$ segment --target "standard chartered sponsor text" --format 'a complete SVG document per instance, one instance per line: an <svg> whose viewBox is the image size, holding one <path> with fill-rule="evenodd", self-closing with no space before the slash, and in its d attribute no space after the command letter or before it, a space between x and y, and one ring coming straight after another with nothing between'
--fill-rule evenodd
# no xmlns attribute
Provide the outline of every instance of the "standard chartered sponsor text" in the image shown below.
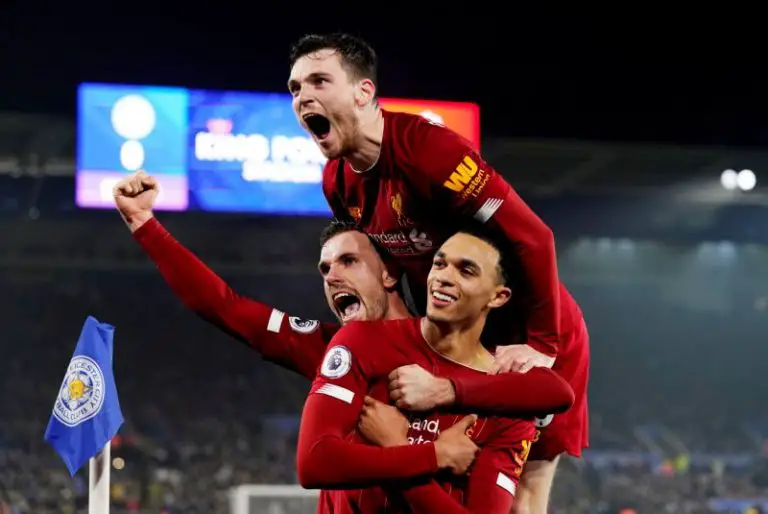
<svg viewBox="0 0 768 514"><path fill-rule="evenodd" d="M425 419L417 418L409 421L409 432L408 436L409 444L424 444L434 441L440 433L440 423L439 419Z"/></svg>
<svg viewBox="0 0 768 514"><path fill-rule="evenodd" d="M243 162L242 177L245 181L291 182L296 183L319 183L322 179L322 168L326 161L320 150L311 138L299 136L290 137L279 135L270 138L261 134L220 134L202 131L196 134L194 149L196 158L201 161Z"/></svg>

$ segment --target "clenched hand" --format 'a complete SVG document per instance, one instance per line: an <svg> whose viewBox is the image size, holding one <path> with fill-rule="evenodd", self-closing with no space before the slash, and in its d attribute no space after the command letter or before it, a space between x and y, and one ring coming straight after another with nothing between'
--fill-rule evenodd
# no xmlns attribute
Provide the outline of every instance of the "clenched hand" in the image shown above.
<svg viewBox="0 0 768 514"><path fill-rule="evenodd" d="M399 408L415 411L426 411L442 405L451 405L455 399L455 393L452 383L448 379L436 377L418 365L408 365L397 368L389 374L389 385L390 397Z"/></svg>
<svg viewBox="0 0 768 514"><path fill-rule="evenodd" d="M129 175L116 184L113 189L113 196L118 210L132 232L136 230L147 221L153 217L152 210L159 191L159 184L155 178L140 170Z"/></svg>

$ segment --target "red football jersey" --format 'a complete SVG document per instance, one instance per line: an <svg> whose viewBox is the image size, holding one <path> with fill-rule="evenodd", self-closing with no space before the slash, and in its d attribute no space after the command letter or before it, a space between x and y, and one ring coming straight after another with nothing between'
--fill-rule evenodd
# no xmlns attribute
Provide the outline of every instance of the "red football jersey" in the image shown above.
<svg viewBox="0 0 768 514"><path fill-rule="evenodd" d="M554 239L551 230L538 218L509 185L465 140L450 130L416 115L384 111L384 131L379 159L373 168L362 172L354 170L346 160L331 160L326 164L323 174L323 191L335 216L354 221L393 256L406 275L419 309L425 305L426 280L434 253L444 241L469 221L488 225L516 244L529 289L528 305L532 306L526 314L527 343L547 355L556 355L560 326L560 295Z"/></svg>
<svg viewBox="0 0 768 514"><path fill-rule="evenodd" d="M345 513L423 512L427 510L439 512L508 513L512 505L519 477L536 432L533 420L481 416L470 435L481 449L468 477L439 474L435 480L427 478L438 471L433 443L442 430L450 427L463 417L462 413L450 410L410 415L409 446L382 448L367 445L355 430L365 395L369 395L389 404L388 374L395 369L406 364L417 364L437 375L451 377L487 376L485 371L471 368L445 358L425 342L420 329L421 317L406 320L352 323L338 332L330 343L304 408L298 447L298 475L305 486L348 490L324 493L320 512ZM404 479L396 489L375 487L389 481Z"/></svg>
<svg viewBox="0 0 768 514"><path fill-rule="evenodd" d="M174 293L186 307L257 351L267 360L299 373L311 380L315 377L328 344L340 326L291 316L271 306L238 294L219 276L172 236L154 217L135 232L134 237L154 262ZM561 412L574 402L573 393L565 380L547 370L534 370L524 375L513 373L501 375L470 377L453 380L456 393L456 405L493 413L528 412ZM509 390L525 390L524 394L508 395Z"/></svg>

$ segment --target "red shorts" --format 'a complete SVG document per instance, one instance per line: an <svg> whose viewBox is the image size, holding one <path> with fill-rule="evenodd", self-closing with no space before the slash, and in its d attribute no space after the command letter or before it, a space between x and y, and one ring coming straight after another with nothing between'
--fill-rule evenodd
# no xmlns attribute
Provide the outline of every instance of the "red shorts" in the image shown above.
<svg viewBox="0 0 768 514"><path fill-rule="evenodd" d="M573 331L562 334L559 354L552 369L563 377L571 386L574 392L575 400L570 409L563 413L538 420L539 435L529 454L528 460L552 460L563 452L575 457L582 457L582 450L589 446L588 405L587 395L590 357L589 350L589 337L583 317L579 316L578 322L574 323Z"/></svg>

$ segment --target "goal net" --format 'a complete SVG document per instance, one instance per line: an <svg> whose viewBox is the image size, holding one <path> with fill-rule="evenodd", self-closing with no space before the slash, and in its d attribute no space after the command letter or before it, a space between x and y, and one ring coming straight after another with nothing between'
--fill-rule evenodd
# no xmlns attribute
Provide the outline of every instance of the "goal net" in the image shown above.
<svg viewBox="0 0 768 514"><path fill-rule="evenodd" d="M230 514L316 514L319 491L315 490L307 490L297 485L263 485L243 485L235 487L230 490Z"/></svg>

